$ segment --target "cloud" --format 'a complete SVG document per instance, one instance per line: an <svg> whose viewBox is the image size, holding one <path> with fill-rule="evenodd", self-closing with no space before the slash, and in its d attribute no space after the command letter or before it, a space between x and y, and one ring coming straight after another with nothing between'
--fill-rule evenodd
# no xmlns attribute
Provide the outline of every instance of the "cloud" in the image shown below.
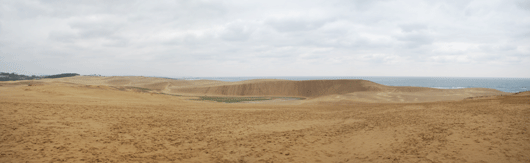
<svg viewBox="0 0 530 163"><path fill-rule="evenodd" d="M408 35L397 37L397 39L405 43L408 48L416 48L423 45L428 45L432 43L433 42L433 38L425 34L408 34Z"/></svg>
<svg viewBox="0 0 530 163"><path fill-rule="evenodd" d="M247 41L250 37L250 36L254 31L255 29L251 23L247 22L243 22L240 20L236 20L238 21L228 23L225 25L219 33L220 38L227 41Z"/></svg>
<svg viewBox="0 0 530 163"><path fill-rule="evenodd" d="M477 71L464 64L476 65L487 71L489 67L505 67L505 71L521 72L520 69L530 69L525 62L530 61L530 3L522 0L491 0L437 1L415 0L394 1L386 0L345 0L241 1L237 0L217 1L204 0L148 1L118 1L4 0L0 5L0 54L5 63L16 63L28 71L49 74L64 70L83 74L185 76L252 76L271 75L278 76L367 75L388 75L392 68L392 76L426 76L447 75L444 65L451 65L453 69L461 69L453 76L465 76ZM516 73L507 73L491 68L493 77ZM517 77L529 77L530 73L520 73Z"/></svg>
<svg viewBox="0 0 530 163"><path fill-rule="evenodd" d="M400 25L401 30L403 30L405 32L418 32L424 30L428 29L427 28L427 25L423 24L402 24L404 25Z"/></svg>
<svg viewBox="0 0 530 163"><path fill-rule="evenodd" d="M521 0L517 2L516 5L522 9L525 10L530 11L530 3L529 1Z"/></svg>
<svg viewBox="0 0 530 163"><path fill-rule="evenodd" d="M319 28L323 26L328 21L326 20L302 20L299 18L289 18L287 19L277 19L269 20L268 19L267 24L271 26L276 30L280 32L300 32L318 29Z"/></svg>

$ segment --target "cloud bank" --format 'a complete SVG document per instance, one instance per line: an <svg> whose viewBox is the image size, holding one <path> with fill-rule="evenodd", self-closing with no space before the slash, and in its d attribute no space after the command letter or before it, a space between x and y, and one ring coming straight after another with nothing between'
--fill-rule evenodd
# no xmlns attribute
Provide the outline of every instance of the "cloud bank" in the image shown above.
<svg viewBox="0 0 530 163"><path fill-rule="evenodd" d="M326 0L261 1L255 2L230 0L224 1L192 0L154 1L96 1L72 1L0 0L0 71L16 72L27 74L53 74L67 72L76 72L82 74L164 76L174 77L183 76L445 76L468 77L530 77L530 2L523 0L446 0L439 1L401 0Z"/></svg>

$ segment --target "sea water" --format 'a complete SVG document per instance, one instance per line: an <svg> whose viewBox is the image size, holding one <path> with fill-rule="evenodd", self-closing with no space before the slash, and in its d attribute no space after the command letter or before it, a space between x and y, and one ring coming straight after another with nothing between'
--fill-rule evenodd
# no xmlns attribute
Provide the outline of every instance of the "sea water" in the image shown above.
<svg viewBox="0 0 530 163"><path fill-rule="evenodd" d="M444 89L474 88L490 88L499 90L505 92L513 92L511 93L529 91L530 87L530 78L476 78L454 77L365 77L361 76L357 77L353 76L327 76L295 77L284 76L274 77L267 76L269 77L193 77L181 78L179 79L192 80L198 80L205 79L209 80L230 81L230 82L247 80L258 79L279 79L300 81L303 80L326 80L349 79L359 79L368 80L377 83L390 86L405 86L426 87Z"/></svg>

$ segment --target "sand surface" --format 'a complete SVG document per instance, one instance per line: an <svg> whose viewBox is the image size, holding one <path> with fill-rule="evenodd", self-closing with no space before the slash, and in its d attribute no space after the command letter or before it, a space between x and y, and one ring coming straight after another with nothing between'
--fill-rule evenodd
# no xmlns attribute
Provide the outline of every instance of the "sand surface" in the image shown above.
<svg viewBox="0 0 530 163"><path fill-rule="evenodd" d="M237 82L199 81L180 81L167 79L138 77L74 77L67 78L30 81L0 82L0 162L252 162L530 162L530 93L511 94L489 89L476 88L472 89L446 90L410 87L390 87L366 81L351 80L302 82L278 80L258 80ZM240 103L225 103L192 100L191 95L246 96L282 96L305 97L305 100L267 101ZM148 88L148 91L136 91L130 87ZM157 93L181 94L186 96L174 96Z"/></svg>

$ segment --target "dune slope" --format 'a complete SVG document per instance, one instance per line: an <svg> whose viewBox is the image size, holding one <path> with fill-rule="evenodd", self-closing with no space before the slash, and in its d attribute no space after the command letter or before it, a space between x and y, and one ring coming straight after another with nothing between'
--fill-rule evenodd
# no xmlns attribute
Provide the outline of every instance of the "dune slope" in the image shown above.
<svg viewBox="0 0 530 163"><path fill-rule="evenodd" d="M453 89L449 90L420 87L409 87L387 86L364 80L314 80L300 81L278 80L257 80L255 81L247 81L201 86L193 86L182 88L174 88L169 92L178 94L220 96L281 96L302 97L309 98L314 101L336 101L345 100L361 102L431 102L436 101L459 100L470 97L509 94L504 92L492 89L480 88Z"/></svg>
<svg viewBox="0 0 530 163"><path fill-rule="evenodd" d="M205 94L212 95L246 96L261 96L265 95L278 96L288 96L311 97L315 97L336 94L341 94L365 91L380 91L384 89L384 86L369 81L361 80L319 80L293 81L279 80L277 81L258 81L251 83L236 84L226 85L208 86L188 88L174 89L171 92L180 93Z"/></svg>

